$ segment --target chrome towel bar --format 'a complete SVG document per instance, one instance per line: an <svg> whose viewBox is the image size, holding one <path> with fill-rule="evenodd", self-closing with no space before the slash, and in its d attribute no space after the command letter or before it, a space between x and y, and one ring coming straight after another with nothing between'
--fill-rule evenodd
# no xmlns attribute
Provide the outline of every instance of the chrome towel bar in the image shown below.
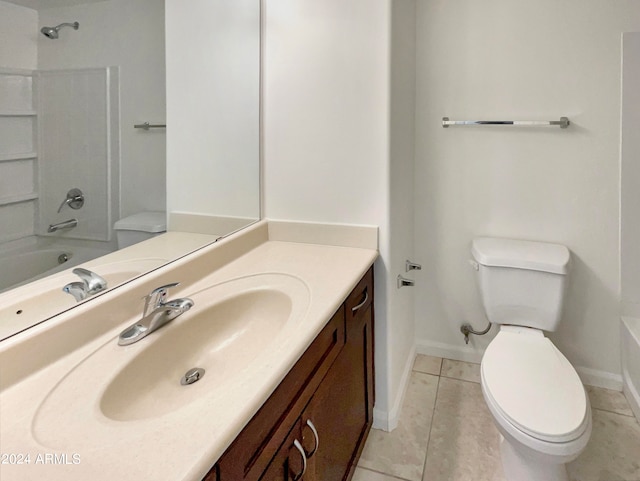
<svg viewBox="0 0 640 481"><path fill-rule="evenodd" d="M451 120L447 117L443 117L442 122L443 129L452 126L487 125L506 125L529 126L559 126L564 129L570 125L570 120L566 117L561 117L560 120L542 121L531 121L509 120Z"/></svg>
<svg viewBox="0 0 640 481"><path fill-rule="evenodd" d="M134 128L148 130L152 128L166 128L166 124L152 124L148 122L145 122L141 124L136 124L135 123Z"/></svg>

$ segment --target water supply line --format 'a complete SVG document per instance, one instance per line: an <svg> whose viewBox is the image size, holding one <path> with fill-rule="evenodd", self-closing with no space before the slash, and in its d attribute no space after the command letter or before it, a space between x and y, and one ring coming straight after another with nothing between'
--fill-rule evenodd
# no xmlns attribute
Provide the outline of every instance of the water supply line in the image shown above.
<svg viewBox="0 0 640 481"><path fill-rule="evenodd" d="M490 321L488 325L484 330L480 331L474 330L471 324L467 323L463 324L460 329L464 336L465 344L469 343L469 334L480 335L484 335L488 333L492 326Z"/></svg>

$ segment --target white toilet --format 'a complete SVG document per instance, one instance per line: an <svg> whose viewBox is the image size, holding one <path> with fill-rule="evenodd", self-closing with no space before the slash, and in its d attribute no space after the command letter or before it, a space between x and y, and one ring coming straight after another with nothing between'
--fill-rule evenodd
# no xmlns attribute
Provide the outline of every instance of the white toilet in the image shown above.
<svg viewBox="0 0 640 481"><path fill-rule="evenodd" d="M575 459L584 450L590 437L592 426L590 405L583 386L574 368L559 350L544 335L543 331L555 331L560 323L570 257L569 249L562 245L487 237L473 240L472 253L485 311L490 322L500 325L500 331L484 352L481 367L481 383L483 395L501 435L501 457L507 481L568 481L565 464Z"/></svg>
<svg viewBox="0 0 640 481"><path fill-rule="evenodd" d="M116 232L118 250L151 238L166 232L166 212L155 211L153 212L142 212L121 219L114 223L114 228Z"/></svg>

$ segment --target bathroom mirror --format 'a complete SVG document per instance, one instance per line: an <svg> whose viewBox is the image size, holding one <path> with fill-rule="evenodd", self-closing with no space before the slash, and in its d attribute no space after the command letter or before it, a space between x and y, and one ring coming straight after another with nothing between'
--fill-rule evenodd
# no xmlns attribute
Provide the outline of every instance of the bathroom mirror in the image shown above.
<svg viewBox="0 0 640 481"><path fill-rule="evenodd" d="M76 305L76 300L63 290L57 279L69 280L74 265L98 266L112 288L259 220L260 26L260 0L0 0L0 226L0 340ZM151 257L135 245L119 251L114 222L149 211L167 212L169 236L178 231L195 233L186 240L172 242L162 255ZM28 292L42 296L40 311L28 320L19 304ZM165 227L153 222L149 230L158 231Z"/></svg>

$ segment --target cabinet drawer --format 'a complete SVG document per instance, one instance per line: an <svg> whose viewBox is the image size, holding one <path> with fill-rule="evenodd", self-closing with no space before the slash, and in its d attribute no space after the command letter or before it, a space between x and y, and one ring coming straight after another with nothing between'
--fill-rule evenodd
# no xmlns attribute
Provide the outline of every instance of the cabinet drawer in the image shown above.
<svg viewBox="0 0 640 481"><path fill-rule="evenodd" d="M345 311L346 323L348 324L355 319L360 317L365 314L368 308L372 305L374 292L373 277L373 266L367 272L351 293L345 302Z"/></svg>
<svg viewBox="0 0 640 481"><path fill-rule="evenodd" d="M231 481L258 480L284 441L292 425L310 399L344 345L344 311L341 307L265 403L251 420L218 462L219 473L219 481Z"/></svg>

